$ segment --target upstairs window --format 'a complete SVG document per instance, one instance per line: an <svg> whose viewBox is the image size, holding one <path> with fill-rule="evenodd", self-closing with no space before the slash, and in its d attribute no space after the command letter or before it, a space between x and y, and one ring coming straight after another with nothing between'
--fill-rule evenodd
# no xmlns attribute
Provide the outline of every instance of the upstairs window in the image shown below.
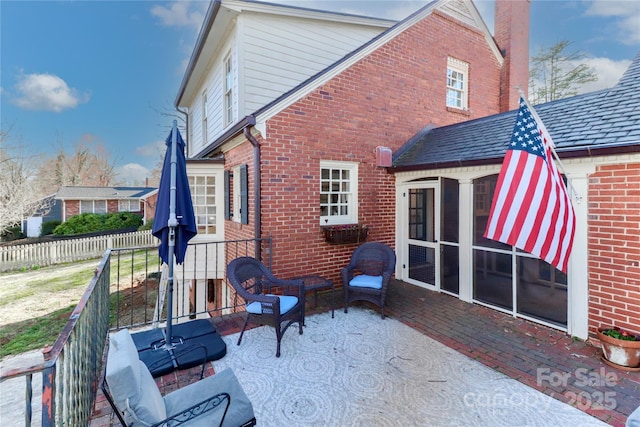
<svg viewBox="0 0 640 427"><path fill-rule="evenodd" d="M320 165L320 225L346 224L357 223L358 219L357 205L358 187L358 163L322 161Z"/></svg>
<svg viewBox="0 0 640 427"><path fill-rule="evenodd" d="M468 108L468 72L469 64L465 62L452 58L448 58L447 71L447 80L446 103L447 107L465 110Z"/></svg>
<svg viewBox="0 0 640 427"><path fill-rule="evenodd" d="M208 111L207 92L205 91L202 96L202 132L203 144L205 147L208 142Z"/></svg>
<svg viewBox="0 0 640 427"><path fill-rule="evenodd" d="M229 54L224 61L224 126L231 124L233 121L233 90L232 92L233 84L233 71L232 56Z"/></svg>

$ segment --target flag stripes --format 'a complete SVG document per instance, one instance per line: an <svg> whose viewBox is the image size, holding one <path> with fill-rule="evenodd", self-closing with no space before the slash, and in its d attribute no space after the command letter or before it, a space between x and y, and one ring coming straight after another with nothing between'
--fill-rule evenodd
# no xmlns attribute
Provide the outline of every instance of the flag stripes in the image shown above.
<svg viewBox="0 0 640 427"><path fill-rule="evenodd" d="M509 149L507 151L497 182L486 230L484 237L511 245L537 256L566 273L575 229L575 216L569 195L561 175L553 160L551 149L553 143L544 126L526 102L522 98Z"/></svg>

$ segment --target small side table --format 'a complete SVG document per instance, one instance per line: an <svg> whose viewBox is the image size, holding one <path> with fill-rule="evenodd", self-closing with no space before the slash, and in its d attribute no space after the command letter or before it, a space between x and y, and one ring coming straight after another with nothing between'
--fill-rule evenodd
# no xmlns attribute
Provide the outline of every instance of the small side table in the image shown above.
<svg viewBox="0 0 640 427"><path fill-rule="evenodd" d="M318 290L327 289L331 288L331 300L332 318L334 318L335 304L335 286L333 282L320 276L314 275L309 276L295 277L296 280L302 280L305 289L305 293L309 291L314 291L315 295L315 306L317 306L317 298ZM304 312L303 315L307 315Z"/></svg>

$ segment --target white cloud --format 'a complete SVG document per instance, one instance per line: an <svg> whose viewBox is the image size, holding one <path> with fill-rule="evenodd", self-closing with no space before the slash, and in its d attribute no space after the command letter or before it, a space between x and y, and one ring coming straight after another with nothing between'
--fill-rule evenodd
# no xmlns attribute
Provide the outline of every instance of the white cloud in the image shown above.
<svg viewBox="0 0 640 427"><path fill-rule="evenodd" d="M616 26L618 31L617 38L621 43L628 45L634 45L640 43L640 2L633 0L596 0L590 3L585 13L589 16L596 16L616 18Z"/></svg>
<svg viewBox="0 0 640 427"><path fill-rule="evenodd" d="M16 88L17 94L13 101L17 105L21 108L29 110L38 110L60 112L67 109L74 108L80 103L87 102L89 98L88 94L81 94L78 90L69 87L63 79L55 75L49 74L20 74L17 79Z"/></svg>
<svg viewBox="0 0 640 427"><path fill-rule="evenodd" d="M164 26L179 26L193 27L198 31L202 25L207 8L209 3L200 1L173 1L168 7L157 5L152 7L151 14L159 18Z"/></svg>
<svg viewBox="0 0 640 427"><path fill-rule="evenodd" d="M619 80L630 65L632 61L628 60L620 60L618 61L607 58L584 58L577 63L582 63L590 67L594 70L598 77L597 81L585 84L578 89L579 94L586 93L613 87Z"/></svg>
<svg viewBox="0 0 640 427"><path fill-rule="evenodd" d="M150 170L139 164L135 163L130 163L123 165L116 168L116 180L120 185L143 186L145 185L146 179L150 177Z"/></svg>

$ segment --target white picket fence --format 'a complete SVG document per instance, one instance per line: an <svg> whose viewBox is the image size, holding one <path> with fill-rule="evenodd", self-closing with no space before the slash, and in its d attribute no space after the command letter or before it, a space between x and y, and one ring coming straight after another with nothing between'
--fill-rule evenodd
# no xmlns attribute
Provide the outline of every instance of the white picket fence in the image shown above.
<svg viewBox="0 0 640 427"><path fill-rule="evenodd" d="M22 245L0 247L0 272L19 270L25 268L30 269L36 267L72 262L102 257L107 249L157 246L159 242L152 234L150 230L136 232L99 236Z"/></svg>

